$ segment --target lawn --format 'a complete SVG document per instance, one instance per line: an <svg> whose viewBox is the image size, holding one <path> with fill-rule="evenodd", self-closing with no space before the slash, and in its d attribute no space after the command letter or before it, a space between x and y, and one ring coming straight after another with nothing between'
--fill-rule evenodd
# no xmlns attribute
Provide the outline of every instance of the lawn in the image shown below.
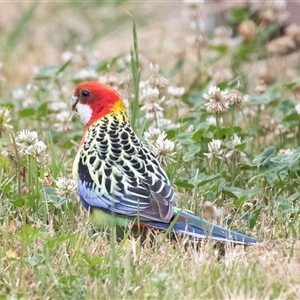
<svg viewBox="0 0 300 300"><path fill-rule="evenodd" d="M278 1L261 4L242 1L223 10L221 4L196 2L104 1L68 2L13 2L0 4L4 12L0 22L0 175L0 299L299 299L300 291L300 176L300 90L299 65L300 25L286 25L287 12L283 3ZM133 128L162 164L174 188L178 206L192 211L197 215L223 226L260 239L260 243L250 246L226 244L209 240L192 241L184 237L169 239L163 233L151 232L140 238L128 231L123 239L116 238L114 229L100 231L95 229L78 198L72 172L72 166L83 131L83 125L72 111L70 100L76 84L90 80L103 82L117 89L124 99Z"/></svg>

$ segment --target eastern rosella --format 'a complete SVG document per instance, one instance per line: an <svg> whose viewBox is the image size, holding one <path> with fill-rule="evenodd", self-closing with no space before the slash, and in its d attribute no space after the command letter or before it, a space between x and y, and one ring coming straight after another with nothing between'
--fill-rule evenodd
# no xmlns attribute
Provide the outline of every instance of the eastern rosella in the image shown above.
<svg viewBox="0 0 300 300"><path fill-rule="evenodd" d="M166 174L153 154L139 139L130 125L123 100L117 91L105 85L95 82L78 84L72 97L72 109L75 110L84 124L84 133L73 166L73 178L78 181L78 193L85 209L89 210L93 220L97 226L114 224L120 226L125 226L129 222L137 223L143 228L150 228L184 234L198 238L208 237L217 240L249 244L258 242L258 240L234 231L226 229L199 218L185 210L181 210L175 206L174 191Z"/></svg>

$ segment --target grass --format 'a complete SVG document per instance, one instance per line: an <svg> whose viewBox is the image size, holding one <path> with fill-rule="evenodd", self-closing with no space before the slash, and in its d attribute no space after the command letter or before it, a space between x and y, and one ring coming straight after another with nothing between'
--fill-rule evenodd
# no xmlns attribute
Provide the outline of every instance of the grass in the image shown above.
<svg viewBox="0 0 300 300"><path fill-rule="evenodd" d="M197 27L189 28L187 24L200 16L190 13L196 11L192 4L156 5L151 10L142 9L143 5L117 1L113 3L22 4L17 11L15 4L7 4L7 17L0 40L7 45L1 50L0 133L0 299L279 299L298 299L300 276L299 161L300 151L298 102L299 96L298 47L290 54L266 52L267 44L279 36L279 22L269 26L256 17L260 13L242 8L229 10L226 24L234 29L245 19L253 19L256 25L255 38L236 43L231 36L220 41L217 35ZM225 245L211 241L200 241L196 244L181 238L170 240L162 233L149 233L144 239L133 237L128 231L124 239L116 239L115 230L101 232L95 231L78 199L71 179L72 165L82 133L82 125L75 116L71 121L69 114L69 100L77 83L87 80L96 80L100 77L117 88L126 100L133 125L142 139L151 126L165 131L164 141L174 142L172 161L166 165L165 169L174 187L179 205L222 225L262 239L262 243L250 247ZM211 85L216 85L222 90L238 90L241 95L249 95L248 101L239 105L233 104L223 112L208 112L206 95ZM152 119L147 118L147 111L143 108L148 102L143 97L143 86L139 82L155 85L164 82L165 77L171 82L165 87L160 86L157 102L164 108L163 117L169 119L172 125L160 125L161 117L157 112ZM20 137L20 130L37 131L36 141L26 144ZM168 86L183 86L186 91L177 97L168 92ZM218 138L221 146L212 157L209 147ZM62 24L62 30L53 32L53 24ZM179 11L186 14L184 19L178 15ZM40 67L33 75L32 67ZM206 121L213 116L214 122Z"/></svg>

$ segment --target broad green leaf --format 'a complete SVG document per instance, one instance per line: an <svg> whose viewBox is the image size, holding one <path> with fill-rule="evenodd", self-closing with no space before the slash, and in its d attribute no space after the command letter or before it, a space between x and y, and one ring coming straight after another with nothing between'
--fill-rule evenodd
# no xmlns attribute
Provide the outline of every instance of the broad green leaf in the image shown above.
<svg viewBox="0 0 300 300"><path fill-rule="evenodd" d="M19 114L20 117L30 117L36 114L36 109L32 107L27 107L29 108L25 108L20 111Z"/></svg>
<svg viewBox="0 0 300 300"><path fill-rule="evenodd" d="M283 88L284 87L289 90L293 90L294 89L300 85L300 80L299 78L289 83L283 84Z"/></svg>
<svg viewBox="0 0 300 300"><path fill-rule="evenodd" d="M200 152L201 148L201 145L199 144L194 144L189 147L188 151L184 153L183 157L183 161L187 162L190 161L194 159L196 154Z"/></svg>
<svg viewBox="0 0 300 300"><path fill-rule="evenodd" d="M194 144L193 135L193 133L180 133L177 138L178 142L179 142L183 145L189 145Z"/></svg>
<svg viewBox="0 0 300 300"><path fill-rule="evenodd" d="M20 207L24 206L25 200L22 198L16 198L18 199L14 199L10 200L11 203L18 207Z"/></svg>
<svg viewBox="0 0 300 300"><path fill-rule="evenodd" d="M248 197L249 196L245 195L243 196L242 196L233 202L233 203L236 207L240 207L243 206L243 205L248 198Z"/></svg>
<svg viewBox="0 0 300 300"><path fill-rule="evenodd" d="M230 9L227 15L227 20L234 23L238 23L244 20L247 20L249 17L248 11L244 8L241 7Z"/></svg>
<svg viewBox="0 0 300 300"><path fill-rule="evenodd" d="M232 197L237 198L241 198L239 197L245 196L246 192L246 191L240 188L236 187L225 187L224 190L224 192Z"/></svg>
<svg viewBox="0 0 300 300"><path fill-rule="evenodd" d="M174 184L179 187L186 188L194 188L194 185L189 183L186 181L176 181Z"/></svg>
<svg viewBox="0 0 300 300"><path fill-rule="evenodd" d="M189 180L188 183L193 184L193 185L198 187L204 185L209 182L212 181L219 179L221 176L221 174L207 175L203 173L201 173L197 175Z"/></svg>
<svg viewBox="0 0 300 300"><path fill-rule="evenodd" d="M261 94L255 94L250 97L250 102L255 105L260 105L265 104L263 105L269 104L280 99L281 97L281 93L277 91L272 91L274 92L270 92Z"/></svg>
<svg viewBox="0 0 300 300"><path fill-rule="evenodd" d="M39 265L44 264L46 259L45 258L44 254L40 253L35 253L31 258L27 258L26 261L29 265L33 267Z"/></svg>
<svg viewBox="0 0 300 300"><path fill-rule="evenodd" d="M196 131L193 134L192 138L194 141L198 141L202 139L204 135L208 130L210 126L210 124L208 122L204 122L202 123L198 126Z"/></svg>
<svg viewBox="0 0 300 300"><path fill-rule="evenodd" d="M252 163L257 166L262 166L266 167L270 165L270 160L271 158L276 156L276 148L273 146L269 146L269 147L265 149L263 153L259 154L258 156L253 159Z"/></svg>
<svg viewBox="0 0 300 300"><path fill-rule="evenodd" d="M37 80L47 80L55 77L58 71L60 70L61 66L59 65L47 65L49 66L44 66L39 69L39 73L33 77Z"/></svg>

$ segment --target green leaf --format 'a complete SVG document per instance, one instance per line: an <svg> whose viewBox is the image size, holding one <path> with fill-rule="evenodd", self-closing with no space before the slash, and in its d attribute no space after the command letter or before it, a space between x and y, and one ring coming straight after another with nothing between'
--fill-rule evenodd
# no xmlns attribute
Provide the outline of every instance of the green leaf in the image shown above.
<svg viewBox="0 0 300 300"><path fill-rule="evenodd" d="M286 115L291 113L296 112L295 109L295 103L293 101L289 100L285 100L281 102L280 102L278 106L278 110L284 114Z"/></svg>
<svg viewBox="0 0 300 300"><path fill-rule="evenodd" d="M224 81L218 84L218 86L221 90L230 89L235 89L239 87L241 79L239 76L237 76L232 79L228 81Z"/></svg>
<svg viewBox="0 0 300 300"><path fill-rule="evenodd" d="M20 111L19 114L20 117L30 117L36 114L36 109L32 107L27 107L29 108L25 108Z"/></svg>
<svg viewBox="0 0 300 300"><path fill-rule="evenodd" d="M34 77L34 79L39 80L47 80L56 78L59 74L63 72L71 62L71 60L68 61L61 65L52 65L44 66L39 69L39 73Z"/></svg>
<svg viewBox="0 0 300 300"><path fill-rule="evenodd" d="M264 105L269 104L280 99L281 97L281 93L278 91L272 91L267 93L261 94L255 94L250 97L250 102L255 105L259 105L264 104Z"/></svg>
<svg viewBox="0 0 300 300"><path fill-rule="evenodd" d="M233 203L236 207L240 207L244 205L245 201L249 198L247 197L249 196L245 195L243 196L242 196L233 202Z"/></svg>
<svg viewBox="0 0 300 300"><path fill-rule="evenodd" d="M229 11L227 15L227 20L234 23L238 23L244 20L249 19L249 15L246 9L245 8L237 7L239 8L234 8Z"/></svg>
<svg viewBox="0 0 300 300"><path fill-rule="evenodd" d="M283 84L284 87L289 90L293 90L294 89L300 85L300 79L297 79L289 83Z"/></svg>
<svg viewBox="0 0 300 300"><path fill-rule="evenodd" d="M191 145L191 146L188 150L188 151L184 153L183 157L183 161L187 162L192 160L194 159L196 154L200 152L201 148L201 145L197 144L193 144L195 145Z"/></svg>
<svg viewBox="0 0 300 300"><path fill-rule="evenodd" d="M293 202L297 200L300 196L300 192L297 192L293 194L288 197L288 201Z"/></svg>
<svg viewBox="0 0 300 300"><path fill-rule="evenodd" d="M49 103L45 102L43 103L39 106L37 111L39 115L41 115L45 116L49 114L48 108L48 104Z"/></svg>
<svg viewBox="0 0 300 300"><path fill-rule="evenodd" d="M179 142L183 145L189 145L194 144L193 135L193 133L180 133L177 138L178 142Z"/></svg>
<svg viewBox="0 0 300 300"><path fill-rule="evenodd" d="M16 237L17 237L24 241L28 243L35 241L41 236L41 229L39 228L34 229L31 225L27 224L26 224L21 227L21 230L16 233Z"/></svg>
<svg viewBox="0 0 300 300"><path fill-rule="evenodd" d="M259 216L262 209L262 207L260 207L256 209L251 215L251 217L249 223L250 229L252 229L255 225L257 222Z"/></svg>
<svg viewBox="0 0 300 300"><path fill-rule="evenodd" d="M234 146L234 149L241 150L241 151L244 150L247 145L247 142L243 142L240 144L238 144Z"/></svg>
<svg viewBox="0 0 300 300"><path fill-rule="evenodd" d="M242 198L240 197L245 196L246 191L240 188L236 187L225 187L224 189L224 193L225 193L231 196L231 197L238 198Z"/></svg>
<svg viewBox="0 0 300 300"><path fill-rule="evenodd" d="M272 36L281 34L280 33L280 29L281 25L280 24L275 22L275 23L269 25L264 27L264 28L259 34L258 39L259 39L261 43L267 42L270 38Z"/></svg>
<svg viewBox="0 0 300 300"><path fill-rule="evenodd" d="M46 187L42 189L41 190L41 194L43 198L46 201L50 201L48 200L52 201L57 202L59 201L59 198L56 193L54 188L50 187Z"/></svg>
<svg viewBox="0 0 300 300"><path fill-rule="evenodd" d="M200 173L189 180L188 182L193 185L198 187L204 185L209 182L219 179L221 176L221 174L207 175L203 173Z"/></svg>
<svg viewBox="0 0 300 300"><path fill-rule="evenodd" d="M285 117L283 118L283 122L288 122L286 123L294 122L298 122L300 121L300 117L296 111L295 112L295 108L294 107L294 112L293 112Z"/></svg>
<svg viewBox="0 0 300 300"><path fill-rule="evenodd" d="M225 127L223 128L219 128L214 134L214 138L217 139L222 138L229 137L233 136L234 133L238 133L242 130L241 129L240 127Z"/></svg>
<svg viewBox="0 0 300 300"><path fill-rule="evenodd" d="M24 206L25 200L22 198L16 198L18 199L13 199L9 201L14 205L18 207L20 207Z"/></svg>
<svg viewBox="0 0 300 300"><path fill-rule="evenodd" d="M59 65L52 65L48 66L44 66L39 69L39 74L38 74L33 78L36 80L46 80L55 78L56 74L58 73L61 68L61 66Z"/></svg>
<svg viewBox="0 0 300 300"><path fill-rule="evenodd" d="M45 261L46 260L44 254L39 253L35 253L31 258L26 259L26 261L29 265L33 267L39 265L43 264Z"/></svg>
<svg viewBox="0 0 300 300"><path fill-rule="evenodd" d="M254 158L252 162L254 165L267 167L269 166L271 162L270 163L271 158L276 156L276 148L273 146L269 146L269 147L265 149L263 153L259 154L258 156Z"/></svg>
<svg viewBox="0 0 300 300"><path fill-rule="evenodd" d="M171 129L166 131L167 137L167 139L172 140L176 138L178 133L178 129Z"/></svg>
<svg viewBox="0 0 300 300"><path fill-rule="evenodd" d="M73 60L69 60L67 61L59 67L58 65L58 70L56 71L55 76L57 76L64 71L71 62Z"/></svg>
<svg viewBox="0 0 300 300"><path fill-rule="evenodd" d="M211 46L210 48L220 53L221 54L225 54L229 52L229 48L227 46L223 45L218 45L214 46Z"/></svg>
<svg viewBox="0 0 300 300"><path fill-rule="evenodd" d="M203 92L195 91L185 95L186 99L187 97L186 101L190 104L194 106L199 106L204 107L204 105L207 101L203 96Z"/></svg>
<svg viewBox="0 0 300 300"><path fill-rule="evenodd" d="M188 188L194 188L194 185L189 183L186 181L177 181L174 183L177 187Z"/></svg>
<svg viewBox="0 0 300 300"><path fill-rule="evenodd" d="M203 124L202 122L194 133L193 132L192 138L194 141L198 141L202 139L204 135L208 130L210 126L211 125L207 122L203 122Z"/></svg>

